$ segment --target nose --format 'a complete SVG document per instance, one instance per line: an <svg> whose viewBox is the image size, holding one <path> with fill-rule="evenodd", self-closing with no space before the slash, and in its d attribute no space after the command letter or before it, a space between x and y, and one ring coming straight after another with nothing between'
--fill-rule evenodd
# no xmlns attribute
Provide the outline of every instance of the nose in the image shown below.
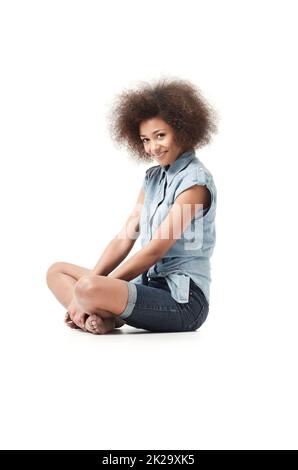
<svg viewBox="0 0 298 470"><path fill-rule="evenodd" d="M161 150L159 146L158 145L154 145L154 143L151 148L151 153L154 155L161 153Z"/></svg>

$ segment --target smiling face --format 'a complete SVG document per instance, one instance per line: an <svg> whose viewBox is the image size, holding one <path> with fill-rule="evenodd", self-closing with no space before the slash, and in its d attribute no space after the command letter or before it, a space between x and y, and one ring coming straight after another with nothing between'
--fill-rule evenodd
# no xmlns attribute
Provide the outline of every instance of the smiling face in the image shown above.
<svg viewBox="0 0 298 470"><path fill-rule="evenodd" d="M162 166L171 165L183 152L182 148L177 145L172 127L165 122L161 117L155 117L141 122L139 129L140 137L143 143L144 147L146 153L154 158L158 164Z"/></svg>

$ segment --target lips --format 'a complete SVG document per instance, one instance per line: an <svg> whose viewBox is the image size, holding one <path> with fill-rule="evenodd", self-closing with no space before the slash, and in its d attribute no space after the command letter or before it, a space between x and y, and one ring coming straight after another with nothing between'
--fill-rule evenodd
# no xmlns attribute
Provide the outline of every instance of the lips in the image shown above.
<svg viewBox="0 0 298 470"><path fill-rule="evenodd" d="M159 155L154 156L159 159L163 157L165 154L166 153L168 152L166 151L163 152Z"/></svg>

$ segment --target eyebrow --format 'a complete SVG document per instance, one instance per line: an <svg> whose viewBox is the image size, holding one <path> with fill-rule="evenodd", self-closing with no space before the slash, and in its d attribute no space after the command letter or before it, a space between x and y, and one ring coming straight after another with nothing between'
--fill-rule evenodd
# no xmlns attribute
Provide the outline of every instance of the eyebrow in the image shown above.
<svg viewBox="0 0 298 470"><path fill-rule="evenodd" d="M153 130L153 134L154 134L162 130L167 130L165 129L158 129L154 131ZM140 137L146 137L146 135L140 134Z"/></svg>

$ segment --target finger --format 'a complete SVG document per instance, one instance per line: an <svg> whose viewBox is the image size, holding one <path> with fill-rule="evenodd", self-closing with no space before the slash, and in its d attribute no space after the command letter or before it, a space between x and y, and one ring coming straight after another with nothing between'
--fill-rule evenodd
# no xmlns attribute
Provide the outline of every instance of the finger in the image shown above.
<svg viewBox="0 0 298 470"><path fill-rule="evenodd" d="M85 314L82 314L80 313L76 315L74 321L78 327L82 328L80 329L85 329Z"/></svg>
<svg viewBox="0 0 298 470"><path fill-rule="evenodd" d="M87 331L85 325L85 323L87 315L85 314L83 314L80 319L80 328L81 328L85 331Z"/></svg>
<svg viewBox="0 0 298 470"><path fill-rule="evenodd" d="M64 321L67 323L67 322L71 320L70 317L69 312L66 312Z"/></svg>
<svg viewBox="0 0 298 470"><path fill-rule="evenodd" d="M68 312L71 320L74 321L76 314L76 312Z"/></svg>
<svg viewBox="0 0 298 470"><path fill-rule="evenodd" d="M76 329L80 328L72 321L70 321L65 324L72 329Z"/></svg>

